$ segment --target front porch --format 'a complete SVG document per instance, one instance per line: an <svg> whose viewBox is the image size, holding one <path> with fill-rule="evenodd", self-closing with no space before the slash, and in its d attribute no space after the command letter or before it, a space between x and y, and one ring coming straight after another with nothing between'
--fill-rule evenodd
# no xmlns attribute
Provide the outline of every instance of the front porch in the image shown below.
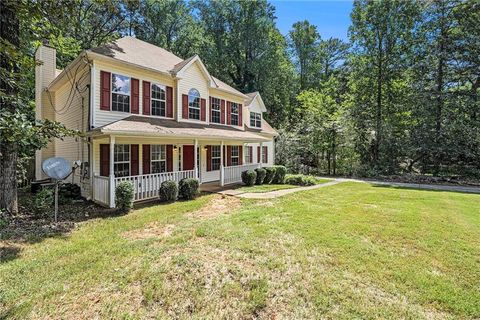
<svg viewBox="0 0 480 320"><path fill-rule="evenodd" d="M134 185L134 201L140 201L158 198L161 183L170 180L177 182L185 178L195 178L202 184L215 184L220 187L241 182L241 173L246 170L255 169L267 164L264 157L258 155L254 157L255 152L264 150L263 142L253 141L246 141L199 139L170 139L164 138L111 136L105 137L97 137L93 139L92 180L92 199L96 202L113 208L115 204L115 188L120 182L129 181ZM251 144L257 144L254 149Z"/></svg>

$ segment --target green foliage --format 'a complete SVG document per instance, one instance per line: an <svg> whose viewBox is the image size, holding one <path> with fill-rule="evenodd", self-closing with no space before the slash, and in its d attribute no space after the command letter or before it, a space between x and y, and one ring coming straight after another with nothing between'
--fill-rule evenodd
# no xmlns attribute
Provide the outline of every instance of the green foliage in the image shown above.
<svg viewBox="0 0 480 320"><path fill-rule="evenodd" d="M274 166L275 170L275 175L272 181L272 183L277 184L281 184L285 183L285 177L287 173L287 170L285 166L277 165L278 166Z"/></svg>
<svg viewBox="0 0 480 320"><path fill-rule="evenodd" d="M59 199L70 199L68 200L76 199L80 199L81 197L81 189L78 185L71 183L63 183L61 184L60 184L58 193L59 195Z"/></svg>
<svg viewBox="0 0 480 320"><path fill-rule="evenodd" d="M185 178L179 181L179 196L186 200L190 200L194 199L198 196L199 192L199 183L197 179L189 178Z"/></svg>
<svg viewBox="0 0 480 320"><path fill-rule="evenodd" d="M54 203L54 189L50 187L43 187L40 191L36 193L32 205L33 213L37 216L42 216L47 215L53 212L54 208L53 209Z"/></svg>
<svg viewBox="0 0 480 320"><path fill-rule="evenodd" d="M256 181L257 175L256 171L252 170L245 170L247 171L243 171L241 175L242 181L245 185L249 186L253 186L254 185Z"/></svg>
<svg viewBox="0 0 480 320"><path fill-rule="evenodd" d="M133 208L134 192L134 187L132 183L128 181L123 181L118 184L115 190L115 207L122 212L127 212L131 209Z"/></svg>
<svg viewBox="0 0 480 320"><path fill-rule="evenodd" d="M259 168L255 169L256 174L256 178L255 183L256 185L260 185L264 183L264 181L266 174L266 170L263 168Z"/></svg>
<svg viewBox="0 0 480 320"><path fill-rule="evenodd" d="M178 196L178 189L179 189L176 182L174 181L163 181L161 185L159 191L159 196L161 201L170 202L176 201Z"/></svg>
<svg viewBox="0 0 480 320"><path fill-rule="evenodd" d="M317 183L317 179L315 177L301 174L287 174L285 180L285 184L304 186L311 186L316 184Z"/></svg>
<svg viewBox="0 0 480 320"><path fill-rule="evenodd" d="M263 181L264 184L270 184L272 181L275 175L275 167L266 167L264 168L266 172L265 177Z"/></svg>

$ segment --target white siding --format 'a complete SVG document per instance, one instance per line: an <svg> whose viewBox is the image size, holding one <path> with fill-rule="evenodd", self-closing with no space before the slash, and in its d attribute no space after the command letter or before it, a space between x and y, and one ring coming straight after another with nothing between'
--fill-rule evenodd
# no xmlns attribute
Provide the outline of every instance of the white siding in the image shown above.
<svg viewBox="0 0 480 320"><path fill-rule="evenodd" d="M182 79L178 80L179 105L177 117L182 121L201 122L196 120L190 120L182 119L182 113L181 98L183 94L188 94L189 90L193 88L198 90L200 94L201 98L206 100L208 106L209 95L208 88L208 80L200 68L197 61L185 70ZM209 121L208 114L208 107L207 109L207 116L206 120Z"/></svg>
<svg viewBox="0 0 480 320"><path fill-rule="evenodd" d="M263 146L267 146L268 156L268 163L262 165L266 166L271 166L275 164L275 158L274 160L275 155L274 144L273 140L271 141L265 142L264 141ZM253 163L257 163L258 155L258 149L259 143L248 143L247 146L252 146L253 148Z"/></svg>
<svg viewBox="0 0 480 320"><path fill-rule="evenodd" d="M143 115L143 86L142 82L143 80L164 85L169 86L174 88L175 84L174 80L171 77L163 75L159 73L150 72L142 69L119 64L108 63L101 61L95 61L95 77L94 104L95 116L94 127L104 126L109 123L126 118L127 117L133 115L132 113L100 110L100 97L101 93L100 80L100 71L106 71L123 75L138 79L140 88L139 95L139 115ZM175 116L176 100L175 89L173 95L173 113Z"/></svg>

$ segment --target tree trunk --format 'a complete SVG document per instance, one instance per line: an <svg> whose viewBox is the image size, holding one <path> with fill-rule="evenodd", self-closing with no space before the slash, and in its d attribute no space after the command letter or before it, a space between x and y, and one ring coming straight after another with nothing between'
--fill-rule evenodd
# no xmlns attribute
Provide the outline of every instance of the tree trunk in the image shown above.
<svg viewBox="0 0 480 320"><path fill-rule="evenodd" d="M377 166L379 161L380 156L379 156L382 137L382 96L383 74L383 48L382 43L383 39L381 35L379 35L377 40L378 42L378 53L377 60L378 58L377 85L376 109L375 124L375 136L373 160L375 166Z"/></svg>
<svg viewBox="0 0 480 320"><path fill-rule="evenodd" d="M17 144L14 142L10 142L3 138L0 142L0 209L14 214L18 212L17 195ZM18 88L10 75L18 72L17 67L17 62L11 60L10 56L0 52L0 67L2 71L0 78L0 90L6 94L7 98L0 98L0 108L13 112L15 107L12 102L13 99L7 99L18 95ZM16 14L15 1L0 1L0 38L7 41L18 50L19 46L19 22Z"/></svg>
<svg viewBox="0 0 480 320"><path fill-rule="evenodd" d="M13 144L2 143L0 146L0 209L3 209L10 213L14 214L18 212L17 193L17 153Z"/></svg>

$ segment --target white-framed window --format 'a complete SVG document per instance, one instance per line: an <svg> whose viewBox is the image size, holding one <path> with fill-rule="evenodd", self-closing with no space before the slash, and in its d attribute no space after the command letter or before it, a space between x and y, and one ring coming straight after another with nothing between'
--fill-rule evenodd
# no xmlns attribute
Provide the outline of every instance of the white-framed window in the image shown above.
<svg viewBox="0 0 480 320"><path fill-rule="evenodd" d="M130 77L112 73L111 80L112 89L111 92L112 110L115 111L126 112L130 112L130 102L131 84Z"/></svg>
<svg viewBox="0 0 480 320"><path fill-rule="evenodd" d="M211 101L211 117L210 122L215 123L221 123L221 102L219 98L213 98L212 96Z"/></svg>
<svg viewBox="0 0 480 320"><path fill-rule="evenodd" d="M213 145L215 146L211 146L211 170L218 170L220 169L221 159L221 146L217 145Z"/></svg>
<svg viewBox="0 0 480 320"><path fill-rule="evenodd" d="M165 172L167 171L166 150L166 145L151 145L151 173L160 173Z"/></svg>
<svg viewBox="0 0 480 320"><path fill-rule="evenodd" d="M236 166L240 164L239 161L239 146L231 146L231 164L232 166Z"/></svg>
<svg viewBox="0 0 480 320"><path fill-rule="evenodd" d="M152 82L151 87L151 113L152 115L165 117L166 115L166 87L162 85L158 84L153 84Z"/></svg>
<svg viewBox="0 0 480 320"><path fill-rule="evenodd" d="M114 144L114 176L118 177L130 176L130 145L126 144Z"/></svg>
<svg viewBox="0 0 480 320"><path fill-rule="evenodd" d="M239 104L237 103L233 103L232 101L231 106L231 125L239 125Z"/></svg>
<svg viewBox="0 0 480 320"><path fill-rule="evenodd" d="M268 161L268 148L267 146L263 146L262 155L262 163L267 163Z"/></svg>
<svg viewBox="0 0 480 320"><path fill-rule="evenodd" d="M251 163L251 156L250 151L251 153L251 148L249 146L245 146L244 149L244 163Z"/></svg>
<svg viewBox="0 0 480 320"><path fill-rule="evenodd" d="M189 118L189 119L193 119L200 120L200 95L198 91L198 90L192 88L192 89L189 90L188 98Z"/></svg>
<svg viewBox="0 0 480 320"><path fill-rule="evenodd" d="M261 128L261 114L256 112L250 112L250 126L253 127Z"/></svg>

